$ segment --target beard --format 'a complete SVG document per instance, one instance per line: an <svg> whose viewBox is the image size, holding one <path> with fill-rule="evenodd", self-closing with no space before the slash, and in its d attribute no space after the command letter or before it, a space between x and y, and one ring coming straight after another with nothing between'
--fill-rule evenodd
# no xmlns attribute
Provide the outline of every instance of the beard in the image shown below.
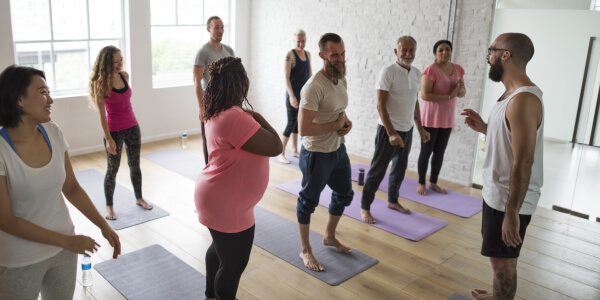
<svg viewBox="0 0 600 300"><path fill-rule="evenodd" d="M402 66L410 68L414 60L414 57L406 58L402 58L402 56L399 60L399 64Z"/></svg>
<svg viewBox="0 0 600 300"><path fill-rule="evenodd" d="M337 79L344 79L346 74L346 69L345 62L340 63L341 67L339 68L328 60L326 60L326 70L329 75L332 76Z"/></svg>
<svg viewBox="0 0 600 300"><path fill-rule="evenodd" d="M495 64L490 64L489 74L488 75L491 80L495 82L500 82L502 78L504 70L503 71L503 66L501 65L500 60L496 60Z"/></svg>

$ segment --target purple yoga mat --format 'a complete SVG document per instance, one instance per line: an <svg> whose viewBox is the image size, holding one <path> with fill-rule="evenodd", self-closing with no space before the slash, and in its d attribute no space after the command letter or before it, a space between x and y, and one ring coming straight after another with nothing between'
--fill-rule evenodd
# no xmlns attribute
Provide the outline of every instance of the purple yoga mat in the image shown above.
<svg viewBox="0 0 600 300"><path fill-rule="evenodd" d="M386 202L379 199L375 199L371 206L371 212L377 222L371 225L391 233L413 241L418 241L424 238L447 225L447 221L431 217L414 211L410 214L404 214L386 207ZM345 209L344 214L357 220L364 222L360 215L360 206L362 193L354 191L354 197L351 205ZM294 195L298 196L301 188L301 179L279 185L277 188ZM326 186L321 195L319 204L328 208L331 198L332 190Z"/></svg>
<svg viewBox="0 0 600 300"><path fill-rule="evenodd" d="M404 198L444 211L457 215L461 217L468 218L476 214L482 210L482 199L447 190L448 194L444 195L436 192L428 188L428 194L425 196L419 195L416 191L418 185L418 181L411 178L405 177L400 188L400 197ZM362 164L354 164L352 167L352 181L358 181L358 172L359 168L365 169L365 182L369 170L369 166ZM389 172L387 172L379 187L380 191L388 192Z"/></svg>

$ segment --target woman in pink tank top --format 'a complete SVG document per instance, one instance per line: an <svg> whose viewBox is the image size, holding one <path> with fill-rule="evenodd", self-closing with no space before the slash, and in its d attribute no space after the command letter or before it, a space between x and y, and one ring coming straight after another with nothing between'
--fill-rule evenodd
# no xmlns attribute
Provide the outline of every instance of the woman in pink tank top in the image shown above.
<svg viewBox="0 0 600 300"><path fill-rule="evenodd" d="M123 69L123 58L120 50L113 46L106 46L100 51L94 64L89 84L90 100L91 105L98 110L102 129L104 134L104 141L107 157L107 170L104 182L104 188L106 200L106 219L115 221L116 217L113 207L113 196L116 183L116 175L119 168L122 149L124 143L130 168L130 175L134 189L137 204L143 208L149 210L153 208L151 204L147 203L142 196L142 181L140 165L141 135L140 129L131 104L132 91L128 84L129 76Z"/></svg>
<svg viewBox="0 0 600 300"><path fill-rule="evenodd" d="M454 124L456 97L465 97L466 91L463 78L465 71L460 65L451 63L452 49L452 43L447 40L440 40L434 44L433 51L435 62L425 68L422 73L421 86L421 96L423 100L421 107L421 118L424 129L430 133L431 139L427 142L421 141L421 149L418 161L419 182L417 192L421 195L427 195L426 182L426 175L430 158L432 154L430 180L429 189L442 194L448 194L437 183L442 164L445 151Z"/></svg>

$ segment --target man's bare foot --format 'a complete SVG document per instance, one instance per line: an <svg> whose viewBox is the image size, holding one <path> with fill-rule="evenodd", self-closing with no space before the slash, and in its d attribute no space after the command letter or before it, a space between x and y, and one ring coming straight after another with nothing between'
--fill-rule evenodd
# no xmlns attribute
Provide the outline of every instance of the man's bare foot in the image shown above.
<svg viewBox="0 0 600 300"><path fill-rule="evenodd" d="M327 246L331 246L336 248L340 251L344 253L351 253L352 249L340 243L336 238L332 238L324 237L322 243Z"/></svg>
<svg viewBox="0 0 600 300"><path fill-rule="evenodd" d="M292 156L298 158L299 156L299 152L297 151L293 151L292 154Z"/></svg>
<svg viewBox="0 0 600 300"><path fill-rule="evenodd" d="M438 193L443 194L447 194L448 192L440 187L439 185L432 183L430 183L429 186L429 188Z"/></svg>
<svg viewBox="0 0 600 300"><path fill-rule="evenodd" d="M360 211L363 221L367 223L372 224L376 223L375 219L374 218L370 212L371 211L367 210L361 208L361 211Z"/></svg>
<svg viewBox="0 0 600 300"><path fill-rule="evenodd" d="M290 161L282 154L281 153L278 157L278 161L281 163L286 164L290 164Z"/></svg>
<svg viewBox="0 0 600 300"><path fill-rule="evenodd" d="M493 299L493 294L485 290L475 288L475 289L471 291L471 294L475 299L480 300L484 300Z"/></svg>
<svg viewBox="0 0 600 300"><path fill-rule="evenodd" d="M426 186L423 184L418 184L417 191L418 194L423 196L427 195L427 193Z"/></svg>
<svg viewBox="0 0 600 300"><path fill-rule="evenodd" d="M115 220L117 219L113 209L113 206L111 205L107 205L106 208L106 213L105 218L108 220Z"/></svg>
<svg viewBox="0 0 600 300"><path fill-rule="evenodd" d="M140 199L136 199L136 204L142 207L147 210L149 210L153 209L153 206L145 201L143 198L138 198Z"/></svg>
<svg viewBox="0 0 600 300"><path fill-rule="evenodd" d="M388 208L393 209L405 214L411 214L411 211L408 209L404 208L401 204L397 203L389 203L388 201L387 206Z"/></svg>
<svg viewBox="0 0 600 300"><path fill-rule="evenodd" d="M299 256L303 261L304 265L309 269L317 272L324 271L324 269L314 256L311 251L302 251Z"/></svg>

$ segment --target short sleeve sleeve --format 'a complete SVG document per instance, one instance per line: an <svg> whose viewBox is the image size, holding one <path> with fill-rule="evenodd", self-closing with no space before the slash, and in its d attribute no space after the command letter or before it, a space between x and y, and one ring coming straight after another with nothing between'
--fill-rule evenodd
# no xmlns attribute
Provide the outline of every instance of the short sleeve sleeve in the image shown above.
<svg viewBox="0 0 600 300"><path fill-rule="evenodd" d="M377 77L376 86L377 91L378 90L389 91L391 86L392 81L391 74L388 67L381 69Z"/></svg>
<svg viewBox="0 0 600 300"><path fill-rule="evenodd" d="M320 100L323 99L323 89L313 81L309 83L305 84L301 91L301 98L299 106L301 108L313 111L318 111Z"/></svg>
<svg viewBox="0 0 600 300"><path fill-rule="evenodd" d="M4 153L0 153L0 176L6 176L7 173L5 159Z"/></svg>
<svg viewBox="0 0 600 300"><path fill-rule="evenodd" d="M196 66L205 67L206 65L206 51L203 51L204 47L203 47L197 52L194 64Z"/></svg>
<svg viewBox="0 0 600 300"><path fill-rule="evenodd" d="M261 127L259 123L248 113L243 111L238 107L234 107L221 113L222 118L219 122L225 126L219 126L220 131L215 133L222 141L231 145L236 149L240 149Z"/></svg>
<svg viewBox="0 0 600 300"><path fill-rule="evenodd" d="M453 64L455 65L459 75L459 79L464 77L465 71L463 67L457 64Z"/></svg>
<svg viewBox="0 0 600 300"><path fill-rule="evenodd" d="M231 56L235 57L235 54L233 48L229 46L226 46L226 48L228 51L229 53L230 51Z"/></svg>
<svg viewBox="0 0 600 300"><path fill-rule="evenodd" d="M65 138L61 129L56 123L52 122L48 122L43 125L46 130L52 145L53 151L56 149L62 153L66 152L68 150L69 146Z"/></svg>
<svg viewBox="0 0 600 300"><path fill-rule="evenodd" d="M432 64L428 66L423 70L421 75L423 76L427 76L431 81L436 82L437 78L437 77L434 70L433 69L433 64Z"/></svg>

